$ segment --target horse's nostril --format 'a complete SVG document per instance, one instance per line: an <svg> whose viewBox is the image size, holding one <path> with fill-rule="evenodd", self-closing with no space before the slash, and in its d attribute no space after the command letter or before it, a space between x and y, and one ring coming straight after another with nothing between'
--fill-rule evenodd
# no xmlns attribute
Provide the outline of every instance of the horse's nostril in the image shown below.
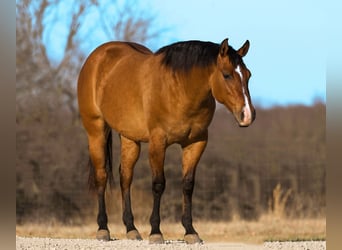
<svg viewBox="0 0 342 250"><path fill-rule="evenodd" d="M245 117L245 112L246 111L242 110L240 116L241 121L243 121Z"/></svg>

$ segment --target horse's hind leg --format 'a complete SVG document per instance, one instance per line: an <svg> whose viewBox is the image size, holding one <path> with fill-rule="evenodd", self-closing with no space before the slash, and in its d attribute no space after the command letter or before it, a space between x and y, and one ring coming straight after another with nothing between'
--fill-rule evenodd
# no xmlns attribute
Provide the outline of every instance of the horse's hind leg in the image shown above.
<svg viewBox="0 0 342 250"><path fill-rule="evenodd" d="M131 207L131 202L130 189L132 181L133 175L134 166L139 156L140 152L140 144L125 137L121 135L121 153L120 176L120 182L122 197L123 216L122 218L127 230L127 238L133 240L140 240L142 239L134 224L134 218Z"/></svg>
<svg viewBox="0 0 342 250"><path fill-rule="evenodd" d="M182 158L183 169L182 173L183 177L183 206L182 223L185 229L185 234L184 238L186 242L191 244L198 243L202 242L194 228L192 222L192 197L195 181L196 166L206 146L207 142L207 133L198 141L187 145L183 145L183 160Z"/></svg>
<svg viewBox="0 0 342 250"><path fill-rule="evenodd" d="M107 217L105 199L105 191L107 183L108 178L106 168L106 158L109 157L111 152L106 152L107 150L108 140L111 140L111 136L110 129L101 118L87 122L84 121L84 124L87 131L88 135L89 150L91 163L93 167L93 180L91 174L89 181L93 181L96 189L98 200L98 211L97 222L99 227L97 234L97 239L102 240L110 240L110 235L107 224L108 220Z"/></svg>

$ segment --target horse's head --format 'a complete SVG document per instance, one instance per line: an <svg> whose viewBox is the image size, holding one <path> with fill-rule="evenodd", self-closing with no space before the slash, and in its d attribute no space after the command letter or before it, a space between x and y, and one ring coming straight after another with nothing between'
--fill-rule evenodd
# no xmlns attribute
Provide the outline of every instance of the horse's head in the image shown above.
<svg viewBox="0 0 342 250"><path fill-rule="evenodd" d="M242 58L247 54L249 47L249 41L247 40L241 48L237 51L228 45L228 39L225 39L221 44L219 50L216 67L210 79L211 90L213 95L217 101L223 104L231 111L239 125L242 127L248 126L255 120L255 110L252 104L250 94L249 95L248 83L251 73L243 62Z"/></svg>

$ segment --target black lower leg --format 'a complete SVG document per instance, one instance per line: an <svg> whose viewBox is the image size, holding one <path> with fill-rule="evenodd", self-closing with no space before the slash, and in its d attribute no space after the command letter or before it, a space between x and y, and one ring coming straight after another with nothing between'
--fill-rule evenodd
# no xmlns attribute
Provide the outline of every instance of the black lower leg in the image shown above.
<svg viewBox="0 0 342 250"><path fill-rule="evenodd" d="M106 212L105 200L104 196L104 192L100 192L98 195L98 212L97 221L99 228L99 230L103 229L108 230L108 228L107 224L108 220Z"/></svg>
<svg viewBox="0 0 342 250"><path fill-rule="evenodd" d="M183 206L182 225L184 226L185 230L185 234L197 234L197 233L193 227L192 222L192 196L194 185L194 178L190 178L186 177L183 180Z"/></svg>
<svg viewBox="0 0 342 250"><path fill-rule="evenodd" d="M124 206L123 213L123 221L126 227L127 232L134 230L136 230L136 228L134 224L134 217L131 208L131 203L129 191L123 195L123 202Z"/></svg>
<svg viewBox="0 0 342 250"><path fill-rule="evenodd" d="M153 204L153 208L152 213L150 218L151 228L151 235L154 234L161 234L160 227L160 207L161 197L165 189L165 178L163 177L164 178L160 178L160 180L153 180L152 187L153 197L154 199Z"/></svg>

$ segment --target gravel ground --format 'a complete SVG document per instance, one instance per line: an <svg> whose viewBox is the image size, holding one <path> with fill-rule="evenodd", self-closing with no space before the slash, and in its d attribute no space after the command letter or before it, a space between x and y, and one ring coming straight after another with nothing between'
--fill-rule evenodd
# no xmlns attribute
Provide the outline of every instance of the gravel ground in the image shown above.
<svg viewBox="0 0 342 250"><path fill-rule="evenodd" d="M64 250L68 249L79 250L107 250L111 249L120 250L141 249L156 250L186 249L195 250L208 250L215 249L222 250L226 249L233 250L262 250L261 246L248 245L237 243L209 243L188 245L182 241L168 241L164 244L151 244L146 240L141 241L123 240L114 240L107 242L89 239L63 239L41 238L36 238L22 237L16 236L16 249L19 250L27 249L32 250L40 250L44 249L55 250Z"/></svg>
<svg viewBox="0 0 342 250"><path fill-rule="evenodd" d="M107 250L112 249L121 250L138 249L161 250L178 249L203 250L208 249L221 250L225 249L234 250L263 250L261 249L270 250L281 250L279 249L288 250L326 250L326 242L324 241L289 242L267 242L262 246L242 244L243 243L209 243L188 245L182 241L168 241L164 244L159 245L149 244L147 240L140 241L122 240L114 240L107 242L89 239L63 239L41 238L36 238L22 237L16 236L16 249L20 250L24 249L35 250L47 249L52 250L64 250L68 249L79 250Z"/></svg>
<svg viewBox="0 0 342 250"><path fill-rule="evenodd" d="M276 242L265 242L264 245L264 249L267 250L274 250L278 249L289 250L326 250L326 241L300 241L288 242L290 241L284 242L280 242L274 241Z"/></svg>

